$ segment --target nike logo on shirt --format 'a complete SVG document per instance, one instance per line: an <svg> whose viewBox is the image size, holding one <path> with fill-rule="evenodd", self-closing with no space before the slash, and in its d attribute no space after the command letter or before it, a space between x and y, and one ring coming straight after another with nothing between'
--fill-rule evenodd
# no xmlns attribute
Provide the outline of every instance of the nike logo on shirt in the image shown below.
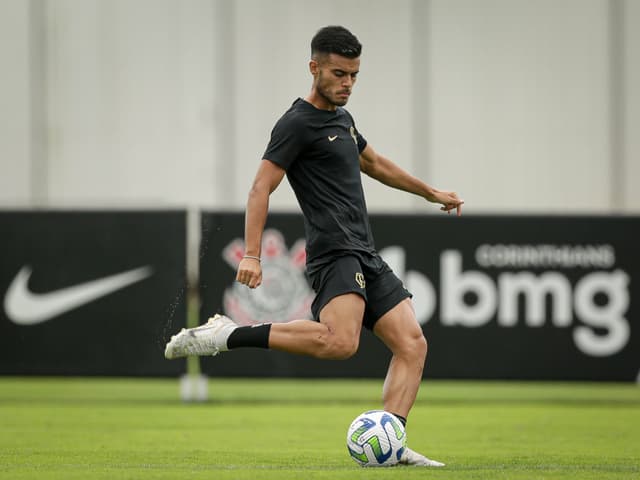
<svg viewBox="0 0 640 480"><path fill-rule="evenodd" d="M140 281L150 276L153 272L152 268L148 266L130 270L46 293L34 293L29 290L28 283L32 270L30 266L24 266L18 273L7 290L4 300L4 308L8 318L13 322L19 325L32 325L44 322L100 298Z"/></svg>
<svg viewBox="0 0 640 480"><path fill-rule="evenodd" d="M328 136L328 140L331 142L332 142L337 139L338 136L336 135L332 136Z"/></svg>

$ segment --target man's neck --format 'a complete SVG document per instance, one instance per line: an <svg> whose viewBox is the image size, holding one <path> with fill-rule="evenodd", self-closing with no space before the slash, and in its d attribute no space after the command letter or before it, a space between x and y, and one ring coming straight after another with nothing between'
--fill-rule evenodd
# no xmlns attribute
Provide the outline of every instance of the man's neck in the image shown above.
<svg viewBox="0 0 640 480"><path fill-rule="evenodd" d="M315 96L313 92L304 98L304 102L305 101L315 107L316 109L328 111L335 111L337 107L324 99L316 95Z"/></svg>

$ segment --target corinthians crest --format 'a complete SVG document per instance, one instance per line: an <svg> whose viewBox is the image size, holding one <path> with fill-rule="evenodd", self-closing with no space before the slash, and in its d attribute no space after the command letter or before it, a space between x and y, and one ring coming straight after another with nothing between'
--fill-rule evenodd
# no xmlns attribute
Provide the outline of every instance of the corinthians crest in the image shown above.
<svg viewBox="0 0 640 480"><path fill-rule="evenodd" d="M269 229L264 231L262 242L262 283L256 290L235 282L225 290L223 300L225 313L242 325L248 325L269 322L284 322L296 319L312 319L310 307L315 295L309 286L305 277L305 266L306 256L304 239L299 239L288 251L283 235L277 230ZM244 240L235 239L224 248L222 257L236 271L245 251Z"/></svg>

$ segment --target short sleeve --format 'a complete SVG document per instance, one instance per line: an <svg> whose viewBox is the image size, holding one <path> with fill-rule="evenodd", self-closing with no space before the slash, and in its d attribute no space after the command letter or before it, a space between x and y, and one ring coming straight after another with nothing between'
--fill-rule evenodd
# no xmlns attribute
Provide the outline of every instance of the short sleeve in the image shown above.
<svg viewBox="0 0 640 480"><path fill-rule="evenodd" d="M291 114L286 114L278 120L271 133L271 138L263 156L263 158L273 162L286 170L289 168L303 150L305 143L305 137L301 122L297 121L296 116Z"/></svg>

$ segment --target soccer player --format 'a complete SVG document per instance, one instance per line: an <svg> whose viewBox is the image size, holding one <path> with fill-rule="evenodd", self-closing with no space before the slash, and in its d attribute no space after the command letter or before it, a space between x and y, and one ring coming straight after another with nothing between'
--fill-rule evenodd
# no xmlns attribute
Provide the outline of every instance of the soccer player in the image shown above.
<svg viewBox="0 0 640 480"><path fill-rule="evenodd" d="M312 313L316 321L301 319L287 322L240 327L227 317L218 314L200 327L181 330L166 346L165 356L170 359L192 355L214 355L227 350L244 347L268 348L326 359L347 359L357 351L362 326L374 332L393 353L383 387L383 408L397 416L404 424L415 399L420 385L427 352L427 342L416 319L409 292L375 250L361 182L361 172L391 187L415 194L430 202L441 204L441 211L461 213L462 200L453 192L438 190L409 174L373 148L358 131L350 113L345 109L358 75L362 45L352 33L340 26L330 26L320 29L312 39L309 69L313 79L311 91L304 99L298 98L277 122L249 193L245 219L245 255L239 265L236 280L250 288L258 288L262 279L260 258L262 235L268 212L269 196L280 184L285 174L296 195L304 216L307 256L307 271L316 294L312 307ZM401 460L403 464L434 467L444 465L407 448Z"/></svg>

